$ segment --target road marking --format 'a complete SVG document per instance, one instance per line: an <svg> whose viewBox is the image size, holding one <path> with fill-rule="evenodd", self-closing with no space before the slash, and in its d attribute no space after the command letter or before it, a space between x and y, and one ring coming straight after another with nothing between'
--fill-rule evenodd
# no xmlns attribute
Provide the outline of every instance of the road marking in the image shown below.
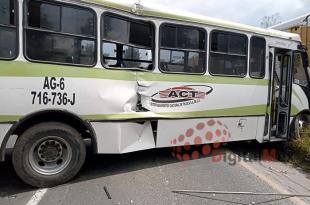
<svg viewBox="0 0 310 205"><path fill-rule="evenodd" d="M293 194L287 190L271 178L266 175L262 173L258 173L256 169L249 164L251 163L247 163L242 160L241 160L239 164L255 175L261 180L266 183L274 189L280 193L289 194ZM294 203L294 204L299 205L307 205L307 203L303 200L299 198L294 197L288 199Z"/></svg>
<svg viewBox="0 0 310 205"><path fill-rule="evenodd" d="M48 190L49 189L39 189L41 190L37 190L30 200L28 201L26 205L38 205L39 203L42 199Z"/></svg>

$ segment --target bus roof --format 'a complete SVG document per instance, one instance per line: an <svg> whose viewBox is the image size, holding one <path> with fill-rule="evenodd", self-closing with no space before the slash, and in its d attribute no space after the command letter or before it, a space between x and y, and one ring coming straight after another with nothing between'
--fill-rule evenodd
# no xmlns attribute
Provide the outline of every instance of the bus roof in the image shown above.
<svg viewBox="0 0 310 205"><path fill-rule="evenodd" d="M196 23L225 28L238 30L246 32L249 32L261 35L276 37L290 40L301 41L300 36L297 34L270 29L265 29L247 25L243 24L226 21L208 17L184 11L176 10L151 3L147 1L147 0L140 4L138 0L79 0L85 2L101 5L111 8L119 10L137 14L141 16L162 18L181 21L187 22Z"/></svg>

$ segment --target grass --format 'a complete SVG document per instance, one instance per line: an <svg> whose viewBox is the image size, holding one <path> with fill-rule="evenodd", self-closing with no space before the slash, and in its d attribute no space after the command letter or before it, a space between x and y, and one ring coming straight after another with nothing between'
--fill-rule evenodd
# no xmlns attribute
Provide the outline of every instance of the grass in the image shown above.
<svg viewBox="0 0 310 205"><path fill-rule="evenodd" d="M289 162L290 162L296 166L300 167L304 170L308 172L310 172L310 134L305 134L300 137L295 139L290 142L288 146L289 150L289 158L288 156Z"/></svg>

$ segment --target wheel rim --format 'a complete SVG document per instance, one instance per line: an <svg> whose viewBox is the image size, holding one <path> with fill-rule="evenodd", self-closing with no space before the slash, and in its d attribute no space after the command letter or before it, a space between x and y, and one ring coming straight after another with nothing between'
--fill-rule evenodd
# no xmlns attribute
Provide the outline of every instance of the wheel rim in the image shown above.
<svg viewBox="0 0 310 205"><path fill-rule="evenodd" d="M70 145L63 139L59 137L55 136L49 136L39 140L33 144L28 154L29 158L29 162L32 168L38 173L44 175L54 175L59 173L63 171L67 167L71 160L72 156L72 150Z"/></svg>
<svg viewBox="0 0 310 205"><path fill-rule="evenodd" d="M296 119L295 125L295 129L296 137L299 137L297 138L304 136L309 136L310 132L310 121L308 116L303 116L305 117L300 117Z"/></svg>

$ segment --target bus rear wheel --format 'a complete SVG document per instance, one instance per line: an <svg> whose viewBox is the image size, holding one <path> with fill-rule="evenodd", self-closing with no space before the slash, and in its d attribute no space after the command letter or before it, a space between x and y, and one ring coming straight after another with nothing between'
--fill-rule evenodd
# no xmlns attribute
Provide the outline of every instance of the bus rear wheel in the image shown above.
<svg viewBox="0 0 310 205"><path fill-rule="evenodd" d="M72 127L62 123L54 122L48 122L46 123L41 123L34 126L25 131L18 139L14 147L12 159L15 170L18 176L26 183L35 187L50 187L65 183L73 178L79 171L84 163L86 154L86 149L82 138L78 132Z"/></svg>

